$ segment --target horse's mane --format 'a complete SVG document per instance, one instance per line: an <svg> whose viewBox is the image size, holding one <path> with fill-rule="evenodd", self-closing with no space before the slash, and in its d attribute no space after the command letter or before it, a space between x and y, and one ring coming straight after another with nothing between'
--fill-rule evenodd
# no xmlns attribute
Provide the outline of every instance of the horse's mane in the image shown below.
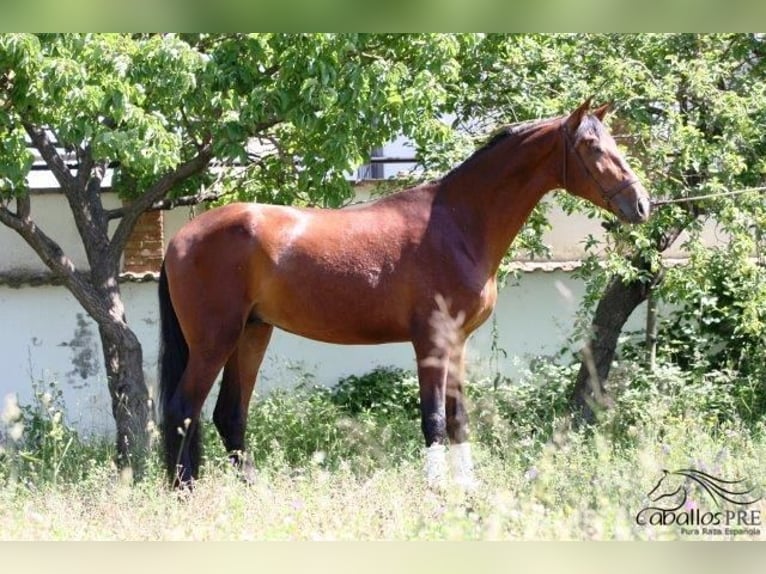
<svg viewBox="0 0 766 574"><path fill-rule="evenodd" d="M751 495L755 488L740 490L740 486L743 480L724 480L711 475L702 471L691 469L680 469L673 472L673 474L683 476L699 484L711 497L717 503L716 495L722 499L735 504L751 504L760 500L760 497L748 501L737 497L746 497Z"/></svg>
<svg viewBox="0 0 766 574"><path fill-rule="evenodd" d="M506 142L510 139L521 139L530 132L551 121L549 119L526 121L505 125L495 130L484 144L473 152L468 158L456 166L443 177L442 180L448 179L465 168L469 168L488 151L494 148L502 142Z"/></svg>

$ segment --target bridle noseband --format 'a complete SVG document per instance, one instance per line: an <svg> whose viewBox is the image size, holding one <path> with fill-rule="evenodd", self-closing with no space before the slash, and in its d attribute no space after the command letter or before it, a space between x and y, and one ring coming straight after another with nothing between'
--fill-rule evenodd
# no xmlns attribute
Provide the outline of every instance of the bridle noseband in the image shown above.
<svg viewBox="0 0 766 574"><path fill-rule="evenodd" d="M612 190L605 188L581 156L566 127L566 121L562 121L561 125L561 129L564 138L563 173L563 187L566 188L568 167L567 160L570 147L581 166L597 185L602 196L608 205L612 206L612 200L624 189L640 181L636 178L632 178L619 184Z"/></svg>

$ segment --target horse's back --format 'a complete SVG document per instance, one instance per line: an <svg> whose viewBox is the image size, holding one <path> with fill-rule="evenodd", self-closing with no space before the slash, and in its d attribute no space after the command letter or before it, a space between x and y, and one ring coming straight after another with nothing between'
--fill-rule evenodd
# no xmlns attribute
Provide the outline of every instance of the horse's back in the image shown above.
<svg viewBox="0 0 766 574"><path fill-rule="evenodd" d="M166 265L174 301L187 300L189 304L236 308L241 319L255 318L306 337L338 343L372 343L407 339L411 313L410 305L417 263L412 254L427 224L427 216L417 214L414 209L401 209L400 201L377 202L352 209L326 210L243 203L231 204L205 212L184 226L169 244Z"/></svg>
<svg viewBox="0 0 766 574"><path fill-rule="evenodd" d="M465 312L469 330L479 325L493 306L493 286L476 281L469 262L462 261L460 245L448 239L459 233L446 214L433 208L431 189L425 188L403 193L351 209L309 209L257 204L232 204L206 212L187 224L170 243L166 262L171 286L182 283L188 302L236 309L238 320L257 319L305 337L336 343L375 343L407 340L416 321L427 322L437 293Z"/></svg>
<svg viewBox="0 0 766 574"><path fill-rule="evenodd" d="M260 227L259 221L262 217L261 212L264 206L258 204L240 203L233 203L206 211L185 224L171 240L168 246L167 257L173 261L185 259L191 257L198 257L222 243L235 243L252 240L257 234Z"/></svg>
<svg viewBox="0 0 766 574"><path fill-rule="evenodd" d="M342 251L353 257L350 247L375 247L375 242L391 246L396 242L410 241L423 231L428 218L427 213L416 201L405 201L411 194L403 194L400 200L373 202L342 209L301 208L253 203L233 203L204 212L186 224L171 241L168 248L168 257L178 259L189 257L193 251L197 256L222 244L237 245L241 243L255 244L277 262L284 251L294 247L320 255L324 251L328 256Z"/></svg>

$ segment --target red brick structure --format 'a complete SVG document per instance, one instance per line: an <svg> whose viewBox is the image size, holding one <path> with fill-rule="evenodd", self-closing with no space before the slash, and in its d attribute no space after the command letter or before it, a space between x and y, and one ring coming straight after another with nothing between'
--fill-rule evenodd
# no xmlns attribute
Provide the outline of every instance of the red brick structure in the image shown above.
<svg viewBox="0 0 766 574"><path fill-rule="evenodd" d="M136 273L159 272L164 254L164 237L163 210L144 212L140 217L129 239L124 251L123 262L123 272Z"/></svg>

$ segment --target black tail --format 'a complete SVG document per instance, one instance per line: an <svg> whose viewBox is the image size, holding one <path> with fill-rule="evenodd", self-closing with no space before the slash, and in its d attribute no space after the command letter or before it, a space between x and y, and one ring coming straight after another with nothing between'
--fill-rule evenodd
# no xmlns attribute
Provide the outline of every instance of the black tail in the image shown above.
<svg viewBox="0 0 766 574"><path fill-rule="evenodd" d="M164 262L160 273L158 290L160 314L159 385L160 402L162 407L162 428L166 468L171 482L175 482L180 451L184 440L191 441L189 447L192 453L192 460L199 460L199 457L193 455L199 452L199 434L193 431L186 438L179 433L178 427L183 425L183 417L171 403L188 361L189 351L170 297ZM191 470L196 475L196 468Z"/></svg>

